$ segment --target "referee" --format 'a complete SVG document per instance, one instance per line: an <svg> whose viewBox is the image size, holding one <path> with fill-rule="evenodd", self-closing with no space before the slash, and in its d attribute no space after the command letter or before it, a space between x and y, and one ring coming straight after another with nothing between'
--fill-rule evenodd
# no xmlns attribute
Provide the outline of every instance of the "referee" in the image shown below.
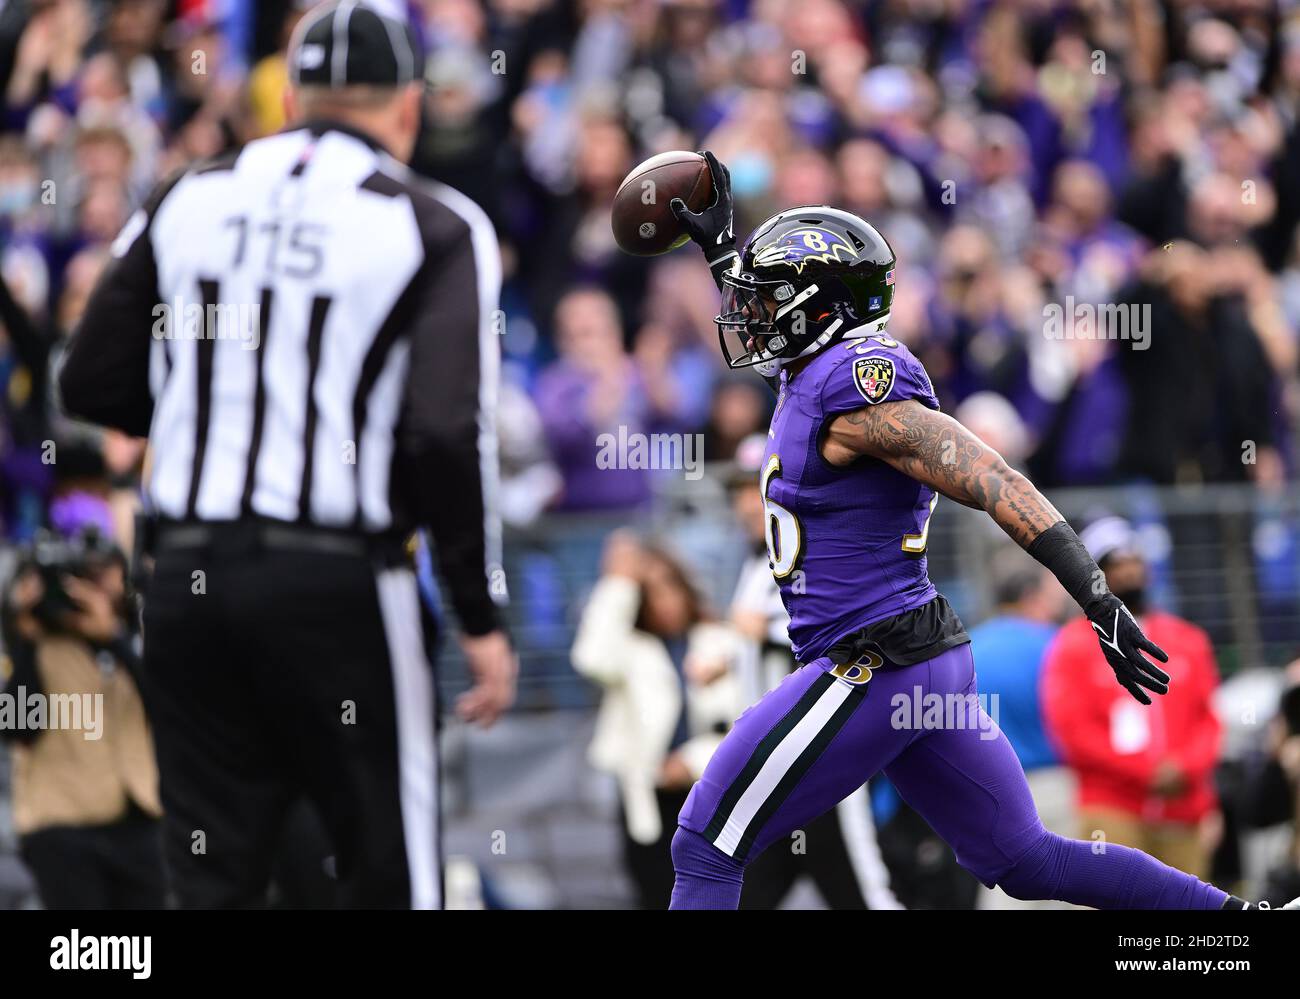
<svg viewBox="0 0 1300 999"><path fill-rule="evenodd" d="M433 677L422 644L416 585L401 543L415 528L428 528L463 631L462 643L476 685L456 705L462 718L489 725L513 700L515 659L497 618L504 596L495 505L497 348L491 325L499 291L500 258L492 227L476 205L449 188L425 184L403 165L412 152L421 113L420 56L408 28L359 3L341 2L314 11L301 22L290 45L289 129L164 182L127 224L77 329L59 380L64 406L80 417L150 439L147 503L156 520L154 576L146 593L144 674L160 767L166 854L181 905L200 908L262 905L286 807L305 798L316 806L334 845L343 906L437 908L442 901Z"/></svg>

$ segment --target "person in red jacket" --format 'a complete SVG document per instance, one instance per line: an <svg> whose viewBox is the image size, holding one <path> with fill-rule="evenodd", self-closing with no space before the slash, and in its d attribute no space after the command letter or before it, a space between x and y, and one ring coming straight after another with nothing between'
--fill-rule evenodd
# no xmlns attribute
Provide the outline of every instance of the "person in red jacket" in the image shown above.
<svg viewBox="0 0 1300 999"><path fill-rule="evenodd" d="M1145 606L1148 571L1131 526L1120 517L1106 517L1094 523L1079 536L1106 576L1107 585L1137 617L1144 633L1170 655L1165 669L1172 677L1167 695L1144 707L1116 686L1090 623L1081 617L1063 627L1048 650L1042 677L1043 708L1048 731L1078 778L1078 811L1083 837L1138 848L1170 865L1201 878L1207 872L1209 855L1206 831L1217 818L1217 798L1212 778L1221 743L1221 727L1211 705L1219 674L1210 640L1202 629L1172 614Z"/></svg>

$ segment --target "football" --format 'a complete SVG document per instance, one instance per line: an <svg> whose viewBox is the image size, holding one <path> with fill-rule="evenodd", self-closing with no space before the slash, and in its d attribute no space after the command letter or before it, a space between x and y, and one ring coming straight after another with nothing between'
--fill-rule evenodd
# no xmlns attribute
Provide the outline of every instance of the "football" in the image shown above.
<svg viewBox="0 0 1300 999"><path fill-rule="evenodd" d="M707 162L699 153L688 151L670 151L649 158L632 170L622 182L614 198L610 222L616 241L622 250L632 255L651 256L665 253L689 240L669 207L672 199L680 197L692 211L699 211L711 203L714 196L712 180Z"/></svg>

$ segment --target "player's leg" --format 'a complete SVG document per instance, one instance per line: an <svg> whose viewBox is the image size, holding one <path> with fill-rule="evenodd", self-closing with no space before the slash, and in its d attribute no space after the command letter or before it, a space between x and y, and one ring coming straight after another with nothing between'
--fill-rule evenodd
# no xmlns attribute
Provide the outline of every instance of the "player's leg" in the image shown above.
<svg viewBox="0 0 1300 999"><path fill-rule="evenodd" d="M891 696L910 682L914 667L892 668L871 673L853 668L840 678L811 663L791 675L741 717L715 753L682 812L672 846L676 877L672 908L735 908L739 901L744 864L774 842L803 827L851 793L902 749L910 735L890 725Z"/></svg>
<svg viewBox="0 0 1300 999"><path fill-rule="evenodd" d="M1098 908L1221 908L1228 895L1133 848L1063 838L1046 830L1039 819L1021 766L1006 738L978 703L970 646L961 646L929 661L928 692L951 695L939 726L930 727L885 769L898 791L953 848L959 862L987 885L999 885L1008 895L1023 899L1055 899Z"/></svg>

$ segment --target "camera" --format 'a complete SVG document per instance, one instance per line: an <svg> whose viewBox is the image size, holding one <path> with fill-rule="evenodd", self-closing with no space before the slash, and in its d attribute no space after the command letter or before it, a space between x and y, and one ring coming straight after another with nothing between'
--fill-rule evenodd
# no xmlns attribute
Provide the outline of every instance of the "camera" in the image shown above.
<svg viewBox="0 0 1300 999"><path fill-rule="evenodd" d="M89 525L68 539L48 531L37 532L25 562L36 570L43 584L43 596L32 609L33 616L45 627L52 630L65 630L63 623L69 613L75 613L79 608L64 587L62 580L67 574L92 581L113 564L125 565L125 558L120 548L95 527Z"/></svg>

